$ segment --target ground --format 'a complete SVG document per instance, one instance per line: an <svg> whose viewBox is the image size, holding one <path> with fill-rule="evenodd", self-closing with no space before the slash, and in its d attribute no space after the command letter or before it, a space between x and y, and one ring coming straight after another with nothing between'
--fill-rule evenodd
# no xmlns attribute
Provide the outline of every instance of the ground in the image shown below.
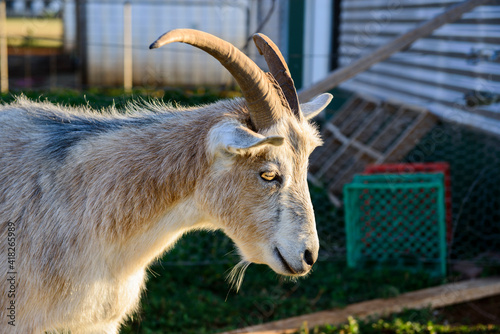
<svg viewBox="0 0 500 334"><path fill-rule="evenodd" d="M465 325L484 324L491 324L500 325L500 294L492 297L486 298L471 302L450 306L443 309L438 309L436 313L444 318L450 325L459 324Z"/></svg>

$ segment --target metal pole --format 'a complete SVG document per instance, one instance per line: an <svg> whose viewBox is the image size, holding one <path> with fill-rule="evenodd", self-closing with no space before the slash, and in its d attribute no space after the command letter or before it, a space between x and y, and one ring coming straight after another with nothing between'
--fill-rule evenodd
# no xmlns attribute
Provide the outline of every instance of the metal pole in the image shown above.
<svg viewBox="0 0 500 334"><path fill-rule="evenodd" d="M131 2L125 2L123 12L124 18L123 22L124 26L123 30L124 36L124 67L123 71L124 75L124 88L125 92L131 92L133 80L132 75L132 35L131 12Z"/></svg>
<svg viewBox="0 0 500 334"><path fill-rule="evenodd" d="M76 18L77 49L79 60L79 72L80 86L85 89L88 88L88 70L87 47L87 11L86 0L75 0L76 10L75 14Z"/></svg>
<svg viewBox="0 0 500 334"><path fill-rule="evenodd" d="M8 75L8 53L6 31L6 0L0 0L0 92L4 93L8 92L9 88Z"/></svg>

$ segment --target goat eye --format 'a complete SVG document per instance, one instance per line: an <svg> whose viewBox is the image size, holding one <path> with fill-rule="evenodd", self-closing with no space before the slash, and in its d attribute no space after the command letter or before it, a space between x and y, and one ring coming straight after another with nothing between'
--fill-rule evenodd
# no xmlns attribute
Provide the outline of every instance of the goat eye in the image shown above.
<svg viewBox="0 0 500 334"><path fill-rule="evenodd" d="M267 181L272 181L276 178L277 174L275 172L271 172L267 171L269 172L264 172L260 174L261 178Z"/></svg>

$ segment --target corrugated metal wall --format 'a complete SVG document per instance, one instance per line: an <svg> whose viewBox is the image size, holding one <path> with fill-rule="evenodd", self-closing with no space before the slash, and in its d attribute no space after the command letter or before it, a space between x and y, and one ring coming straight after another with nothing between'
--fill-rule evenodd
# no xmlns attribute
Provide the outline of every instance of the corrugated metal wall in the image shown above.
<svg viewBox="0 0 500 334"><path fill-rule="evenodd" d="M496 100L500 92L500 1L491 1L488 5L476 7L473 11L465 14L460 20L443 26L430 35L415 42L406 50L396 54L343 84L342 88L374 95L384 98L390 98L425 107L443 118L492 132L500 134L500 100ZM340 47L340 65L344 66L415 27L441 13L448 7L462 1L450 0L397 0L393 1L379 0L345 0L341 2Z"/></svg>

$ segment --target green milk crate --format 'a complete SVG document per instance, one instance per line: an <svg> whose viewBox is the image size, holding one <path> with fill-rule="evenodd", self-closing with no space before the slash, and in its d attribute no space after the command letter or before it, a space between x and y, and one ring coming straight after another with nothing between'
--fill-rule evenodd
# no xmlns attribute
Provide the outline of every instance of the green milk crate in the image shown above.
<svg viewBox="0 0 500 334"><path fill-rule="evenodd" d="M410 183L440 182L444 184L444 174L441 172L429 173L403 173L369 174L358 174L353 177L353 183L361 183L365 184L372 183L391 184Z"/></svg>
<svg viewBox="0 0 500 334"><path fill-rule="evenodd" d="M347 262L349 267L355 267L366 264L388 264L400 267L430 270L435 275L446 276L446 235L444 189L443 175L439 173L431 174L419 173L410 174L357 175L352 183L345 185L344 191L347 249Z"/></svg>

